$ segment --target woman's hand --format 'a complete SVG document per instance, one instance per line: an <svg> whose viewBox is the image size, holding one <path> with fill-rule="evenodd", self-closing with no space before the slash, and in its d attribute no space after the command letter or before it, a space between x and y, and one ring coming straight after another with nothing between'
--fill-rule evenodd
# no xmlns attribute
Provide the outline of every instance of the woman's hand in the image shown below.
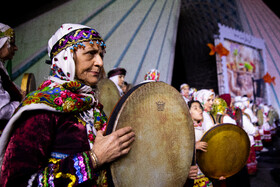
<svg viewBox="0 0 280 187"><path fill-rule="evenodd" d="M200 150L206 152L207 152L208 143L207 142L197 141L195 146L196 148L196 150Z"/></svg>
<svg viewBox="0 0 280 187"><path fill-rule="evenodd" d="M191 166L190 169L188 177L190 179L195 179L197 176L198 171L198 167L196 164L195 166Z"/></svg>
<svg viewBox="0 0 280 187"><path fill-rule="evenodd" d="M100 166L101 165L110 162L121 156L126 154L130 151L131 147L131 143L134 141L135 137L135 133L133 132L131 127L126 127L119 129L106 136L103 135L104 131L98 131L93 146L93 150L98 160Z"/></svg>

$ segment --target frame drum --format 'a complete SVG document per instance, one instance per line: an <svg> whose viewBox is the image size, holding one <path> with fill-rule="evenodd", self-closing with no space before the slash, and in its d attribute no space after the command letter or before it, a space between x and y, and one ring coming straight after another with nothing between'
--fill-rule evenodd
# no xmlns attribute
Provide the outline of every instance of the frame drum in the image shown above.
<svg viewBox="0 0 280 187"><path fill-rule="evenodd" d="M115 106L118 101L119 101L120 97L119 91L114 82L107 78L104 78L100 80L97 85L98 93L97 97L100 102L103 106L103 110L108 117L109 117Z"/></svg>
<svg viewBox="0 0 280 187"><path fill-rule="evenodd" d="M193 156L194 148L194 132L193 123L187 106L184 100L178 91L168 84L161 82L151 82L135 86L134 88L130 89L128 93L122 97L116 106L109 120L108 127L105 134L110 134L111 132L126 126L131 126L136 135L129 153L113 162L110 167L111 175L113 182L115 186L125 186L129 187L134 186L157 186L162 187L183 186L187 180L188 175Z"/></svg>
<svg viewBox="0 0 280 187"><path fill-rule="evenodd" d="M35 77L33 73L25 73L23 76L21 84L21 90L24 97L29 93L35 90L36 90L36 84Z"/></svg>
<svg viewBox="0 0 280 187"><path fill-rule="evenodd" d="M197 151L197 162L201 170L206 176L211 178L218 179L222 176L227 178L237 173L244 167L247 162L250 150L250 142L247 133L243 129L236 125L230 124L221 124L213 127L205 133L201 139L201 141L207 142L208 144L207 152Z"/></svg>

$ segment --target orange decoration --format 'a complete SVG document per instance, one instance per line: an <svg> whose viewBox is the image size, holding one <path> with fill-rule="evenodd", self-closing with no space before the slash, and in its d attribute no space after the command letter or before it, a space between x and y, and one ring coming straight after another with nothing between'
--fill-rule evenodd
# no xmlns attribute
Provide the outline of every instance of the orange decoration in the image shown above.
<svg viewBox="0 0 280 187"><path fill-rule="evenodd" d="M216 45L216 48L213 44L209 43L207 44L208 46L211 50L209 54L210 55L214 55L216 51L220 56L226 56L230 53L229 52L222 44L223 43L218 43L220 44Z"/></svg>
<svg viewBox="0 0 280 187"><path fill-rule="evenodd" d="M273 83L275 86L275 77L271 77L271 75L267 72L263 77L264 82L267 83Z"/></svg>
<svg viewBox="0 0 280 187"><path fill-rule="evenodd" d="M215 54L215 46L213 44L209 43L207 44L208 46L211 50L209 54L210 56L211 54L211 56Z"/></svg>

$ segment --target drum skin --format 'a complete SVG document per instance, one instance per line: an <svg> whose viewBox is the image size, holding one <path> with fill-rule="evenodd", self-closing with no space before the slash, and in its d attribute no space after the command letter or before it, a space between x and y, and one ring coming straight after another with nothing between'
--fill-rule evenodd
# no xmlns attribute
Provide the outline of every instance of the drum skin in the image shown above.
<svg viewBox="0 0 280 187"><path fill-rule="evenodd" d="M24 97L29 93L35 90L36 90L36 84L35 77L33 73L25 73L23 76L21 84L21 90Z"/></svg>
<svg viewBox="0 0 280 187"><path fill-rule="evenodd" d="M114 110L109 120L108 126L113 125L112 131L131 125L136 136L129 153L113 162L110 167L112 179L115 186L125 186L129 187L134 186L173 187L183 186L187 179L194 152L194 132L193 123L187 106L184 100L178 91L168 84L161 82L153 82L143 84L131 89L126 95L121 98Z"/></svg>
<svg viewBox="0 0 280 187"><path fill-rule="evenodd" d="M114 83L114 82L107 78L104 78L100 80L97 85L98 91L97 97L99 101L103 106L103 110L108 117L109 117L114 108L116 104L119 100L120 99L120 95L118 89Z"/></svg>
<svg viewBox="0 0 280 187"><path fill-rule="evenodd" d="M197 151L197 162L201 170L207 177L211 178L218 179L222 176L226 177L230 177L238 172L244 167L247 162L250 150L250 142L247 133L243 129L236 125L230 124L220 124L210 129L205 133L201 139L201 141L207 142L208 144L207 152Z"/></svg>

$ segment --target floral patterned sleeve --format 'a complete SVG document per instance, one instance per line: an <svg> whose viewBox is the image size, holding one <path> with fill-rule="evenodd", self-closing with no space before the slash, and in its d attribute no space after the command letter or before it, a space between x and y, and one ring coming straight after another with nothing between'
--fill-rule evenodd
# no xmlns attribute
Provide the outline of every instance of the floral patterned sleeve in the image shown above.
<svg viewBox="0 0 280 187"><path fill-rule="evenodd" d="M88 184L90 186L94 186L97 184L106 184L106 172L102 170L98 171L94 170L91 161L89 153L89 144L85 127L80 123L74 123L74 118L70 118L60 113L56 113L40 110L42 111L31 111L23 113L22 117L17 121L15 130L11 138L6 150L1 170L1 186L76 186L82 183Z"/></svg>

